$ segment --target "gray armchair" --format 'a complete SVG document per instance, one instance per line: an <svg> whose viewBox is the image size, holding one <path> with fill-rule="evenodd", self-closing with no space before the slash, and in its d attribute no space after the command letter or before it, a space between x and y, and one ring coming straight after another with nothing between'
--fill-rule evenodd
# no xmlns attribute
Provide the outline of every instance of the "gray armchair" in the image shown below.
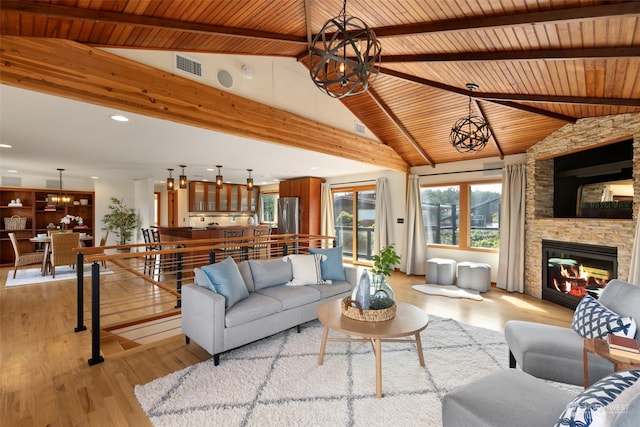
<svg viewBox="0 0 640 427"><path fill-rule="evenodd" d="M507 322L505 326L505 338L509 348L510 368L518 366L524 371L536 377L571 384L584 385L583 358L583 337L576 333L573 329L531 322L513 320ZM612 311L622 316L630 316L637 322L640 330L640 287L620 280L615 279L610 281L601 294L599 302ZM589 384L593 384L597 380L613 372L613 363L590 353L588 357L589 369ZM635 338L638 339L639 334L637 330Z"/></svg>

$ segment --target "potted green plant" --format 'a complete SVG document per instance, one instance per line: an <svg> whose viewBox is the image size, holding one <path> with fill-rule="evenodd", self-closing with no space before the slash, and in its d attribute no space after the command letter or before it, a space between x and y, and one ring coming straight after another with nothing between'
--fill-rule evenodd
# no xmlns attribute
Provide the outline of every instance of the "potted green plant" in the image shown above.
<svg viewBox="0 0 640 427"><path fill-rule="evenodd" d="M396 264L400 263L400 257L395 251L393 244L385 247L378 254L373 256L372 283L370 309L382 309L390 307L394 304L394 294L392 289L386 282L386 277L390 276Z"/></svg>
<svg viewBox="0 0 640 427"><path fill-rule="evenodd" d="M103 230L108 230L118 237L118 245L126 245L131 239L138 224L138 216L136 213L134 208L127 207L123 200L111 196L111 202L108 208L111 212L104 215L102 221L104 224Z"/></svg>

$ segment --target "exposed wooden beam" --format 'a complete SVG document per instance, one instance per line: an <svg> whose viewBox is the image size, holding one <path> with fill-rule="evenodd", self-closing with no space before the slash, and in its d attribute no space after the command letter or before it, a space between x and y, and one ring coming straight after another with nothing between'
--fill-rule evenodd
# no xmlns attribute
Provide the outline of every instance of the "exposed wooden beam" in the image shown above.
<svg viewBox="0 0 640 427"><path fill-rule="evenodd" d="M304 4L305 22L306 33L307 45L310 46L313 40L313 35L311 25L311 6L310 1L312 0L304 0Z"/></svg>
<svg viewBox="0 0 640 427"><path fill-rule="evenodd" d="M536 114L541 115L546 117L563 121L570 123L575 123L577 119L574 117L567 116L562 114L540 109L529 105L524 104L520 104L513 102L509 101L485 100L485 101L505 106L511 108Z"/></svg>
<svg viewBox="0 0 640 427"><path fill-rule="evenodd" d="M588 104L595 105L630 106L640 106L640 99L620 98L583 97L575 96L562 96L546 95L524 94L511 94L480 92L474 92L473 97L486 100L521 101L544 103ZM379 72L389 75L443 90L467 96L469 92L464 89L425 79L405 73L382 67Z"/></svg>
<svg viewBox="0 0 640 427"><path fill-rule="evenodd" d="M109 53L92 47L66 40L0 36L0 83L114 108L266 142L270 142L372 164L406 173L410 167L392 148L384 144L269 106L166 72Z"/></svg>
<svg viewBox="0 0 640 427"><path fill-rule="evenodd" d="M373 88L369 88L367 92L370 96L388 117L425 161L433 167L435 167L435 163L428 155L419 144L402 124L398 118L389 107L381 98Z"/></svg>
<svg viewBox="0 0 640 427"><path fill-rule="evenodd" d="M478 112L487 125L491 133L491 138L494 142L499 153L499 156L502 161L504 158L504 154L502 149L497 138L489 120L486 115L484 110L481 105L477 100L472 98L472 103L474 107Z"/></svg>
<svg viewBox="0 0 640 427"><path fill-rule="evenodd" d="M419 23L373 28L377 38L432 33L471 30L513 26L520 26L528 24L553 23L581 20L640 14L640 1L629 2L563 9L558 9L526 13L517 13L506 15L466 19L459 19L428 23Z"/></svg>
<svg viewBox="0 0 640 427"><path fill-rule="evenodd" d="M425 54L385 55L383 59L385 63L431 62L463 62L486 61L540 60L542 59L549 60L556 59L560 60L571 59L610 58L635 57L640 56L640 46L635 46L631 47L612 47L577 49L544 49L540 50L494 51L480 52L476 51L468 52Z"/></svg>
<svg viewBox="0 0 640 427"><path fill-rule="evenodd" d="M307 44L306 37L255 30L214 25L170 19L98 10L84 7L71 7L48 4L41 2L3 0L1 7L3 12L11 12L78 21L96 22L112 24L126 25L187 33L203 34L266 40L300 44Z"/></svg>

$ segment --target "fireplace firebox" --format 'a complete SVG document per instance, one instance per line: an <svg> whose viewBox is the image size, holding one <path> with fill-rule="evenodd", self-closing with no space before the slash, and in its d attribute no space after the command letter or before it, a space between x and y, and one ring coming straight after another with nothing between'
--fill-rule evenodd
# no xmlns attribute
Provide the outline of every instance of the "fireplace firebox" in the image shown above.
<svg viewBox="0 0 640 427"><path fill-rule="evenodd" d="M605 246L548 240L542 240L542 298L549 301L574 309L582 298L588 293L597 299L609 280L617 278L617 248Z"/></svg>

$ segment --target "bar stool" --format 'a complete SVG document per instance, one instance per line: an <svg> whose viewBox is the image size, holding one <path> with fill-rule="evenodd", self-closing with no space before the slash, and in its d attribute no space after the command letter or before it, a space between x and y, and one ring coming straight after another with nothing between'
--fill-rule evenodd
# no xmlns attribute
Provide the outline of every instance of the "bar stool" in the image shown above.
<svg viewBox="0 0 640 427"><path fill-rule="evenodd" d="M265 251L265 257L269 259L269 244L267 243L271 234L271 227L259 229L254 229L253 232L254 237L252 246L250 247L252 251L252 259L259 259L259 255L262 249L266 250ZM258 252L258 257L256 257L256 252Z"/></svg>
<svg viewBox="0 0 640 427"><path fill-rule="evenodd" d="M248 250L247 246L243 247L239 245L239 241L234 238L244 237L244 229L235 229L233 230L224 230L224 238L226 239L230 238L235 240L224 241L226 247L222 249L222 251L225 257L229 254L232 256L235 254L240 254L241 261L248 258L247 254ZM227 245L235 245L238 244L238 246L226 246Z"/></svg>

